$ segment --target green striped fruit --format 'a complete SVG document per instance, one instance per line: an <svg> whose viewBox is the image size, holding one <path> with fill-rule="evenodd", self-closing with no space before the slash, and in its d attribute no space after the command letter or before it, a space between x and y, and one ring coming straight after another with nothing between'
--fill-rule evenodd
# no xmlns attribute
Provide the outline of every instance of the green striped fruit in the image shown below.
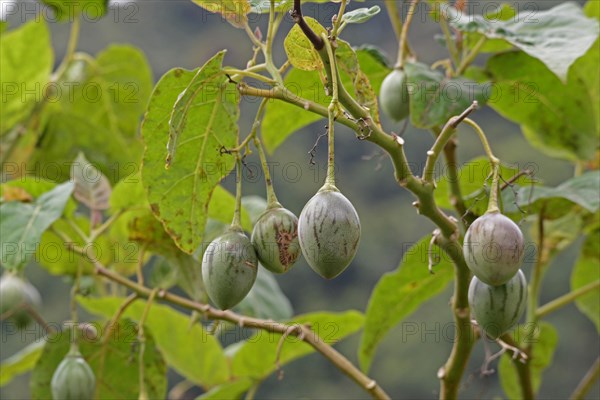
<svg viewBox="0 0 600 400"><path fill-rule="evenodd" d="M95 377L93 371L78 351L68 354L60 363L57 368L52 377L51 384L51 388L53 400L89 400L93 399L95 388Z"/></svg>
<svg viewBox="0 0 600 400"><path fill-rule="evenodd" d="M299 240L303 255L312 269L326 279L331 279L337 276L346 269L355 256L359 243L361 230L359 218L355 209L349 200L333 186L327 184L316 195L312 197L304 207L300 215L298 229Z"/></svg>
<svg viewBox="0 0 600 400"><path fill-rule="evenodd" d="M230 309L244 299L252 287L256 279L258 262L255 250L250 240L240 229L230 228L226 233L218 237L209 244L203 256L202 265L202 275L206 290L211 300L221 309Z"/></svg>
<svg viewBox="0 0 600 400"><path fill-rule="evenodd" d="M517 274L505 284L497 286L493 286L485 284L477 277L473 277L469 288L468 297L470 306L474 316L480 327L490 338L495 339L503 334L516 324L523 314L526 307L527 289L527 283L524 275L522 271L518 270Z"/></svg>
<svg viewBox="0 0 600 400"><path fill-rule="evenodd" d="M409 99L406 74L402 69L395 69L390 73L388 74L382 83L380 94L380 102L382 109L387 116L395 121L400 121L409 116Z"/></svg>
<svg viewBox="0 0 600 400"><path fill-rule="evenodd" d="M494 286L501 285L509 281L518 271L522 263L524 252L524 242L523 235L520 229L512 220L498 212L492 212L484 215L474 221L468 229L464 239L463 250L466 262L471 271L483 282Z"/></svg>
<svg viewBox="0 0 600 400"><path fill-rule="evenodd" d="M251 241L256 251L258 259L263 266L272 272L277 273L284 273L295 263L301 252L298 239L298 219L292 212L280 206L267 209L259 218L253 229Z"/></svg>
<svg viewBox="0 0 600 400"><path fill-rule="evenodd" d="M0 279L0 315L11 311L11 315L8 319L16 324L18 329L24 329L32 320L30 313L25 309L28 307L37 307L41 302L41 298L39 293L35 287L25 280L11 272L6 272Z"/></svg>

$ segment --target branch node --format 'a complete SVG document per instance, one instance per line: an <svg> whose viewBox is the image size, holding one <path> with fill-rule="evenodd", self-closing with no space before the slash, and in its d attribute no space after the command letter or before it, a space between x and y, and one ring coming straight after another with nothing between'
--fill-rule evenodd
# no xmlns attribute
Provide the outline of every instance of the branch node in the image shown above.
<svg viewBox="0 0 600 400"><path fill-rule="evenodd" d="M368 390L372 390L376 388L377 384L378 383L374 380L372 380L366 384L365 388Z"/></svg>

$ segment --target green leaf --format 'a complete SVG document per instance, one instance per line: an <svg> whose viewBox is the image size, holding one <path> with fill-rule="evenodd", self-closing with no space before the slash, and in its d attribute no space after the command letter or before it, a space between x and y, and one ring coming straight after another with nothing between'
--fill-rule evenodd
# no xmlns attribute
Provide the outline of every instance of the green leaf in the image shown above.
<svg viewBox="0 0 600 400"><path fill-rule="evenodd" d="M267 377L277 369L276 362L277 346L282 335L263 331L259 331L245 342L237 343L231 362L231 372L236 377L247 377L257 380L261 380ZM363 325L364 319L362 314L356 311L348 311L340 314L326 313L315 313L298 316L288 323L290 326L294 324L309 324L322 340L330 345L358 331ZM281 348L279 363L283 365L315 351L311 346L301 341L296 336L288 335Z"/></svg>
<svg viewBox="0 0 600 400"><path fill-rule="evenodd" d="M145 110L152 88L152 72L144 53L135 47L127 45L112 45L98 53L95 60L86 54L77 53L59 83L57 97L53 102L53 107L87 119L89 122L109 130L113 136L122 136L128 139L138 137L139 120ZM93 132L85 132L85 134L96 134Z"/></svg>
<svg viewBox="0 0 600 400"><path fill-rule="evenodd" d="M214 388L200 396L195 399L198 400L213 400L236 399L241 399L243 394L253 385L253 380L246 378L241 378L234 381L225 383Z"/></svg>
<svg viewBox="0 0 600 400"><path fill-rule="evenodd" d="M342 77L347 79L342 79L343 84L352 88L358 102L369 109L375 123L380 124L378 101L375 92L372 87L368 77L361 69L357 54L348 43L338 38L338 48L336 52L337 63L340 70L344 73Z"/></svg>
<svg viewBox="0 0 600 400"><path fill-rule="evenodd" d="M476 215L483 215L487 209L489 196L489 184L491 184L491 166L488 158L484 157L478 157L464 163L459 167L458 174L459 185L461 190L466 207ZM442 169L441 174L436 182L436 188L434 196L439 207L449 210L453 210L454 208L450 200L450 178L446 170ZM500 175L506 182L519 173L519 170L508 165L500 164ZM532 178L524 175L513 183L525 185L530 182ZM506 211L506 207L512 206L513 197L510 202L508 200L503 202ZM520 214L518 209L512 209L508 210ZM474 135L474 132L467 132L463 135ZM509 188L504 192L510 192Z"/></svg>
<svg viewBox="0 0 600 400"><path fill-rule="evenodd" d="M530 213L536 213L543 208L547 218L557 218L571 211L574 204L583 207L587 212L594 213L600 209L600 199L598 196L598 187L600 187L600 170L586 172L582 175L569 179L558 186L554 188L539 186L532 187L530 186L520 188L517 193L516 205ZM510 213L518 212L514 205L515 201L513 196L511 201L505 201L505 212Z"/></svg>
<svg viewBox="0 0 600 400"><path fill-rule="evenodd" d="M239 96L228 95L227 90L231 85L226 82L220 67L225 52L220 52L196 72L173 69L163 76L154 90L142 127L146 147L142 170L142 179L148 194L148 200L153 212L180 248L191 254L202 242L211 196L223 177L229 174L234 165L233 157L221 154L221 147L234 148L238 132L237 123L239 113ZM169 169L164 168L164 158L167 139L171 146L170 156L178 152ZM170 133L178 135L168 138L169 125L176 129Z"/></svg>
<svg viewBox="0 0 600 400"><path fill-rule="evenodd" d="M490 39L502 39L542 62L559 78L564 82L567 80L567 73L573 62L586 53L598 37L599 26L598 21L586 17L579 6L572 2L566 2L548 10L518 16L505 21L498 19L487 19L479 15L469 15L448 6L444 10L448 15L448 19L453 27L464 32L477 32Z"/></svg>
<svg viewBox="0 0 600 400"><path fill-rule="evenodd" d="M571 278L571 289L575 290L581 287L598 280L600 277L600 266L599 262L600 256L600 251L598 247L600 240L600 229L596 229L589 234L582 248L581 253L576 262ZM595 325L598 332L600 332L600 289L597 289L587 294L576 299L576 304L580 311L590 319Z"/></svg>
<svg viewBox="0 0 600 400"><path fill-rule="evenodd" d="M396 271L384 274L377 284L372 293L367 307L364 333L363 333L358 353L360 364L363 371L368 371L378 345L388 332L397 324L415 311L428 300L442 292L453 278L454 272L452 265L445 254L440 254L437 246L431 249L440 261L434 268L435 274L429 274L427 263L430 237L425 237L415 244L405 252L402 262Z"/></svg>
<svg viewBox="0 0 600 400"><path fill-rule="evenodd" d="M2 243L0 250L0 261L5 268L12 269L20 268L35 254L44 231L49 228L52 223L62 216L75 184L71 182L66 182L47 192L31 203L9 202L0 205L0 236Z"/></svg>
<svg viewBox="0 0 600 400"><path fill-rule="evenodd" d="M284 47L289 61L295 68L306 71L323 70L323 65L320 57L310 41L296 23L289 32L284 41ZM309 17L303 17L310 28L320 37L322 33L327 34L326 30L316 19Z"/></svg>
<svg viewBox="0 0 600 400"><path fill-rule="evenodd" d="M80 153L71 166L71 178L75 185L73 196L80 202L91 210L105 210L109 208L109 200L112 188L107 178L88 161L83 153Z"/></svg>
<svg viewBox="0 0 600 400"><path fill-rule="evenodd" d="M141 142L137 139L129 140L121 135L113 135L107 127L93 123L84 116L77 115L67 111L56 109L47 115L48 120L38 146L31 159L31 168L42 173L45 178L57 181L65 180L69 178L71 164L80 152L86 154L89 161L95 166L113 183L130 174L137 168L141 154Z"/></svg>
<svg viewBox="0 0 600 400"><path fill-rule="evenodd" d="M533 345L529 361L531 374L531 379L534 393L538 391L542 380L542 374L545 368L551 364L554 352L558 342L558 335L556 330L551 324L544 322L540 322L532 333L526 325L520 325L513 334L515 341L525 346L529 344ZM518 376L512 358L512 353L508 352L501 358L499 365L499 374L502 387L509 399L521 399L522 397Z"/></svg>
<svg viewBox="0 0 600 400"><path fill-rule="evenodd" d="M488 60L487 69L491 78L494 82L494 95L489 105L508 119L520 124L524 135L532 145L550 156L573 160L592 159L597 146L599 132L595 100L600 89L588 86L598 79L593 72L588 78L587 73L598 65L597 57L598 49L591 49L596 55L591 54L578 62L570 71L568 81L565 85L539 61L522 52L512 52L499 54ZM594 65L593 57L597 58Z"/></svg>
<svg viewBox="0 0 600 400"><path fill-rule="evenodd" d="M210 335L197 322L190 326L190 317L165 305L152 304L145 324L152 332L156 345L162 354L167 364L187 379L204 387L212 387L228 381L228 370L226 358L220 344L214 336ZM123 298L88 298L78 297L79 304L91 313L100 315L106 318L111 318L124 300ZM146 301L137 301L126 309L124 315L138 322L146 306Z"/></svg>
<svg viewBox="0 0 600 400"><path fill-rule="evenodd" d="M432 69L427 65L420 63L409 63L405 64L410 102L410 114L412 124L420 128L430 128L436 126L444 125L450 117L460 114L476 100L482 105L486 103L488 94L483 85L462 78L448 79L440 72Z"/></svg>
<svg viewBox="0 0 600 400"><path fill-rule="evenodd" d="M46 341L40 340L29 345L17 353L3 361L0 367L0 387L4 386L12 381L13 378L24 373L28 372L33 369L39 358Z"/></svg>
<svg viewBox="0 0 600 400"><path fill-rule="evenodd" d="M139 348L139 343L137 339L137 325L128 320L121 320L108 341L108 345L103 352L102 340L89 340L84 334L80 340L80 351L92 369L96 378L97 386L96 398L110 400L139 398L139 370L138 366ZM70 343L70 336L64 332L57 332L49 335L41 355L32 373L30 382L32 399L52 399L50 383L54 372L60 362L69 351ZM166 365L157 347L151 331L145 330L146 342L144 357L144 382L149 398L164 398L167 390Z"/></svg>
<svg viewBox="0 0 600 400"><path fill-rule="evenodd" d="M256 280L252 288L248 294L236 308L241 314L264 319L268 319L277 321L291 318L293 314L292 306L289 300L281 290L273 274L262 267L260 267L258 273Z"/></svg>
<svg viewBox="0 0 600 400"><path fill-rule="evenodd" d="M381 10L379 6L375 6L368 8L359 8L345 13L342 17L342 21L346 23L353 24L362 23L366 22L379 13Z"/></svg>
<svg viewBox="0 0 600 400"><path fill-rule="evenodd" d="M284 142L287 137L298 130L323 118L319 115L309 112L300 112L297 106L281 101L267 103L262 125L262 135L264 144L267 150L271 153ZM323 105L327 105L329 100L325 93L323 85L319 78L318 74L314 72L303 71L298 69L292 69L287 75L284 80L285 87L293 94L308 100L316 102ZM290 119L290 115L295 116Z"/></svg>
<svg viewBox="0 0 600 400"><path fill-rule="evenodd" d="M106 14L108 7L109 0L87 0L83 2L79 0L42 0L42 2L48 5L55 13L55 17L57 20L69 22L78 17L82 13L86 15L90 19L98 19Z"/></svg>
<svg viewBox="0 0 600 400"><path fill-rule="evenodd" d="M376 95L379 95L382 83L386 76L391 72L391 67L389 69L387 57L379 48L372 46L362 46L356 50L358 59L361 70L368 78Z"/></svg>
<svg viewBox="0 0 600 400"><path fill-rule="evenodd" d="M191 0L197 5L211 12L221 14L225 20L235 27L242 29L248 24L247 14L251 12L251 6L249 0L222 0L218 1L210 0Z"/></svg>
<svg viewBox="0 0 600 400"><path fill-rule="evenodd" d="M37 18L11 31L2 34L0 38L0 67L2 84L0 88L0 96L2 100L2 107L0 107L0 136L14 128L16 124L24 121L42 99L43 88L48 84L54 60L49 31L43 18Z"/></svg>
<svg viewBox="0 0 600 400"><path fill-rule="evenodd" d="M594 17L599 20L600 20L600 3L594 0L590 0L585 4L584 9L585 14L589 17Z"/></svg>

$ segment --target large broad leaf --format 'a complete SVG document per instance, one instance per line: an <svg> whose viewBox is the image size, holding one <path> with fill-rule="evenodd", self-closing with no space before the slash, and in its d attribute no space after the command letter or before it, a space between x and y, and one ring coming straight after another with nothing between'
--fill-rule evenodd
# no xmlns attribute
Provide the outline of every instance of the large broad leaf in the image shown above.
<svg viewBox="0 0 600 400"><path fill-rule="evenodd" d="M293 314L293 310L290 301L281 290L273 274L267 270L261 267L258 272L256 280L252 288L248 294L236 308L242 314L265 319L278 320L282 320L291 318Z"/></svg>
<svg viewBox="0 0 600 400"><path fill-rule="evenodd" d="M506 213L517 213L521 211L515 207L518 205L521 210L525 210L530 213L536 213L543 208L546 217L552 219L560 217L570 212L574 205L578 205L590 213L596 213L600 207L600 199L598 196L598 189L600 186L600 171L589 171L580 176L572 178L553 188L541 186L528 186L520 188L516 193L516 200L511 190L504 196L505 202L504 206Z"/></svg>
<svg viewBox="0 0 600 400"><path fill-rule="evenodd" d="M573 2L566 2L546 11L531 12L525 15L518 15L508 20L494 19L487 19L479 15L469 15L448 6L445 10L452 26L460 31L469 32L477 32L491 39L502 39L544 63L553 73L564 82L567 78L568 70L575 60L584 55L597 39L599 28L598 21L586 17L579 6Z"/></svg>
<svg viewBox="0 0 600 400"><path fill-rule="evenodd" d="M297 106L281 101L267 103L264 119L262 123L262 135L265 146L269 152L273 152L277 147L283 143L288 136L300 129L314 122L319 120L324 117L317 114L301 110ZM297 69L292 69L285 78L284 83L285 87L294 95L326 106L331 101L326 95L318 73L314 72L304 71ZM292 118L288 117L291 115L295 116Z"/></svg>
<svg viewBox="0 0 600 400"><path fill-rule="evenodd" d="M1 387L11 382L14 377L30 371L34 367L42 353L45 343L42 339L29 345L17 353L3 361L0 367L0 387Z"/></svg>
<svg viewBox="0 0 600 400"><path fill-rule="evenodd" d="M277 369L276 361L277 349L281 335L263 331L259 331L245 342L237 343L231 360L231 371L234 377L249 377L257 380L261 380L267 377ZM310 324L312 330L316 332L322 340L330 345L356 332L363 326L364 318L358 311L348 311L342 314L322 313L317 313L298 316L288 323L290 326L294 324ZM279 361L282 365L315 351L311 346L290 334L282 345Z"/></svg>
<svg viewBox="0 0 600 400"><path fill-rule="evenodd" d="M575 265L571 278L571 288L574 290L600 279L600 249L597 247L600 242L600 230L598 228L589 234L582 248L581 253ZM586 315L595 325L600 333L600 289L597 289L577 299L576 304L580 311Z"/></svg>
<svg viewBox="0 0 600 400"><path fill-rule="evenodd" d="M4 135L18 123L23 121L32 111L35 105L42 100L43 89L49 81L54 57L50 40L50 35L46 24L42 17L31 21L8 33L3 33L0 39L0 75L2 84L0 88L0 96L2 100L2 107L0 107L0 135Z"/></svg>
<svg viewBox="0 0 600 400"><path fill-rule="evenodd" d="M410 103L410 114L412 124L420 128L429 128L445 124L450 117L460 114L476 100L482 105L486 102L489 95L489 87L462 78L448 79L440 72L432 69L427 65L418 62L414 63L405 63Z"/></svg>
<svg viewBox="0 0 600 400"><path fill-rule="evenodd" d="M109 0L88 0L84 1L78 0L41 0L46 4L55 12L55 18L61 21L71 21L75 18L79 18L79 14L84 13L89 19L97 19L103 16L107 11Z"/></svg>
<svg viewBox="0 0 600 400"><path fill-rule="evenodd" d="M289 32L284 41L284 47L290 63L296 68L301 70L310 71L319 70L323 69L323 64L319 55L310 41L296 23ZM307 24L319 37L323 34L328 34L325 29L316 19L309 17L304 17Z"/></svg>
<svg viewBox="0 0 600 400"><path fill-rule="evenodd" d="M197 5L211 12L221 14L225 20L235 27L240 28L244 28L244 26L248 24L248 19L247 15L251 10L251 6L249 0L222 0L218 1L210 0L191 0Z"/></svg>
<svg viewBox="0 0 600 400"><path fill-rule="evenodd" d="M70 175L70 165L80 152L86 153L88 160L92 163L108 178L111 183L115 183L121 178L130 174L137 168L141 154L141 143L138 138L129 140L121 135L113 135L106 126L97 124L88 120L86 116L76 114L53 107L48 113L48 119L37 148L31 159L31 169L39 172L43 178L58 181L68 179Z"/></svg>
<svg viewBox="0 0 600 400"><path fill-rule="evenodd" d="M0 238L1 242L0 253L0 261L5 268L13 269L21 267L36 253L41 237L45 230L49 228L51 224L63 215L64 210L74 188L73 182L66 182L47 192L31 203L13 202L3 203L0 207Z"/></svg>
<svg viewBox="0 0 600 400"><path fill-rule="evenodd" d="M568 80L565 85L539 61L522 52L514 52L502 53L489 59L487 65L488 74L494 82L494 94L489 103L494 109L507 118L520 124L526 138L537 148L552 156L571 160L592 159L597 147L599 132L597 110L598 86L593 84L598 80L595 73L598 63L598 49L592 49L590 53L578 61L570 71Z"/></svg>
<svg viewBox="0 0 600 400"><path fill-rule="evenodd" d="M228 370L226 358L220 345L216 338L210 335L197 323L190 326L190 317L165 305L153 304L150 310L145 324L152 332L156 345L164 357L168 365L172 367L187 379L204 387L213 387L228 380ZM95 299L79 297L79 302L88 312L111 318L125 299L108 297ZM127 308L124 316L139 321L146 305L145 301L138 301Z"/></svg>
<svg viewBox="0 0 600 400"><path fill-rule="evenodd" d="M531 358L529 359L531 378L534 393L538 391L542 380L542 374L545 368L549 366L552 362L553 355L558 342L558 335L556 330L551 324L541 321L533 332L530 332L528 327L521 325L515 331L513 335L516 342L526 347L527 345L532 344ZM500 359L499 368L499 374L502 387L509 399L522 399L523 395L520 390L519 379L513 362L520 362L512 360L512 353L509 352Z"/></svg>
<svg viewBox="0 0 600 400"><path fill-rule="evenodd" d="M162 222L179 247L190 254L201 244L211 196L221 179L229 173L235 164L232 156L221 154L221 148L234 148L238 131L237 122L239 111L238 105L239 97L225 92L233 86L225 82L221 69L224 52L220 52L196 72L173 69L165 74L155 88L142 127L146 147L142 171L142 177L152 211ZM169 145L170 169L164 169L167 141Z"/></svg>
<svg viewBox="0 0 600 400"><path fill-rule="evenodd" d="M440 261L435 267L435 274L430 274L427 263L430 238L426 237L407 250L399 267L396 271L387 273L380 279L372 293L368 304L366 313L365 330L362 337L358 354L361 367L364 371L368 371L378 345L388 332L398 323L418 309L424 302L442 292L453 278L454 271L452 265L445 254L440 254L436 246L431 251L436 252L432 255Z"/></svg>
<svg viewBox="0 0 600 400"><path fill-rule="evenodd" d="M152 88L152 72L145 56L141 50L129 45L112 45L97 54L95 60L89 56L77 53L76 58L68 67L64 75L58 83L56 98L51 98L53 107L60 107L61 111L86 118L89 122L109 130L113 136L122 136L126 138L132 138L138 136L139 121L146 107ZM86 132L86 134L97 134L94 132Z"/></svg>
<svg viewBox="0 0 600 400"><path fill-rule="evenodd" d="M116 326L105 348L102 344L102 340L87 340L84 334L80 342L80 351L92 369L96 378L96 399L116 400L121 399L126 400L138 398L139 392L139 342L137 338L137 325L128 320L123 320ZM63 332L57 332L48 336L44 349L32 373L30 384L32 400L51 399L51 379L59 363L69 351L70 343L70 335ZM156 347L152 332L145 330L146 342L144 354L144 383L150 399L164 398L167 389L166 366L162 356Z"/></svg>

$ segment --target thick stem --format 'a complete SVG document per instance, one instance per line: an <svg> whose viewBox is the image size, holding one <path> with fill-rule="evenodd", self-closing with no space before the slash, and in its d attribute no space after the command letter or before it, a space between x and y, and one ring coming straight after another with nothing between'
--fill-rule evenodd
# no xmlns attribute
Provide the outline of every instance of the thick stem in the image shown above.
<svg viewBox="0 0 600 400"><path fill-rule="evenodd" d="M458 398L458 392L463 374L469 360L470 354L477 337L470 320L470 313L468 299L468 290L471 277L471 273L466 264L461 246L457 241L444 238L438 238L436 244L442 248L451 259L455 267L455 273L454 292L452 300L452 310L455 324L456 324L454 341L451 353L446 363L438 372L438 377L441 381L440 399L454 399Z"/></svg>
<svg viewBox="0 0 600 400"><path fill-rule="evenodd" d="M600 280L597 280L581 287L575 290L557 298L538 308L535 314L537 319L542 318L555 311L567 305L576 300L580 297L593 291L600 287Z"/></svg>
<svg viewBox="0 0 600 400"><path fill-rule="evenodd" d="M347 359L332 347L322 338L308 326L300 325L301 329L291 333L310 345L325 357L341 371L348 376L375 399L390 399L389 395L373 380L364 374ZM165 290L159 290L156 294L157 298L181 307L198 312L210 319L228 321L241 327L253 328L275 333L283 334L289 329L289 325L272 321L239 315L229 310L222 310L216 309L207 304L200 303L171 293ZM140 297L149 298L154 290L141 285L107 269L98 260L89 260L94 264L96 273L133 291ZM83 248L73 247L73 250L85 256Z"/></svg>

